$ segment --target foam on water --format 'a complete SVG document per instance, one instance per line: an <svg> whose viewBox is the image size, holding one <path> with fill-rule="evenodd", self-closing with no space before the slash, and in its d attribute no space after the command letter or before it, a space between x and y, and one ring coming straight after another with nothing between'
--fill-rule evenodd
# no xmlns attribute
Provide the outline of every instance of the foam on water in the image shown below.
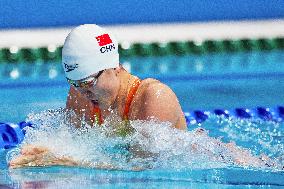
<svg viewBox="0 0 284 189"><path fill-rule="evenodd" d="M212 135L222 136L222 140L227 142L232 141L236 142L240 146L245 148L249 148L252 154L257 155L265 154L271 158L276 160L280 165L284 165L284 122L269 121L265 121L260 119L243 119L227 118L212 116L210 116L208 120L202 124L202 126L209 129L213 132L218 132Z"/></svg>
<svg viewBox="0 0 284 189"><path fill-rule="evenodd" d="M197 128L190 131L184 131L172 128L170 122L160 122L156 120L143 121L139 120L129 122L135 131L125 137L120 137L112 134L116 124L119 124L120 120L114 115L105 121L104 125L91 127L86 124L80 128L76 128L68 123L68 118L73 114L60 109L44 111L38 114L30 114L27 120L33 122L36 128L27 128L25 139L20 147L13 150L7 155L7 161L9 161L17 156L20 152L19 148L26 145L42 146L47 148L58 157L69 157L90 167L96 167L102 164L110 165L117 169L128 170L136 168L144 168L173 169L177 170L188 169L200 169L221 168L233 166L242 166L258 168L268 168L267 164L272 162L261 161L258 157L250 155L252 154L257 155L254 151L244 150L232 144L223 143L220 138L209 137L207 132ZM212 123L216 124L219 120L219 130L224 133L224 139L235 139L239 141L249 141L256 136L260 136L255 142L275 155L284 155L279 152L279 148L283 148L283 143L278 143L272 147L269 146L275 142L273 139L267 140L266 135L275 136L269 131L265 134L258 131L256 123L249 122L242 122L242 125L249 125L250 129L244 130L245 135L238 135L240 131L236 128L240 127L237 121L227 120L215 117L211 117L204 125ZM282 165L277 165L273 160L274 168L277 169ZM278 132L279 136L284 133ZM271 158L273 154L269 154Z"/></svg>

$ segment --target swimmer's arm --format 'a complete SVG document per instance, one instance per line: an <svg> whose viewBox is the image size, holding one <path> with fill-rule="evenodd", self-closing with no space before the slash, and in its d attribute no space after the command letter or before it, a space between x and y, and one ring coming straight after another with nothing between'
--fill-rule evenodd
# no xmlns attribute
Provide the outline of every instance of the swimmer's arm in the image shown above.
<svg viewBox="0 0 284 189"><path fill-rule="evenodd" d="M59 165L74 166L78 165L78 163L70 158L64 157L57 157L52 153L50 152L48 148L40 146L26 145L21 150L20 155L9 162L9 168L15 169L16 168L25 167L44 166Z"/></svg>
<svg viewBox="0 0 284 189"><path fill-rule="evenodd" d="M90 121L91 115L90 116L91 108L93 108L92 102L90 101L80 94L80 92L75 89L75 88L71 86L67 97L66 105L66 109L70 111L70 110L74 111L75 115L71 116L69 120L72 123L77 127L80 127L81 125L81 120L84 115L87 122L92 122Z"/></svg>
<svg viewBox="0 0 284 189"><path fill-rule="evenodd" d="M180 129L186 129L186 124L182 110L178 100L174 92L167 86L161 83L154 83L146 89L145 90L142 96L141 110L142 110L138 118L138 119L145 120L150 119L152 118L157 119L160 121L167 121L171 122L174 127Z"/></svg>
<svg viewBox="0 0 284 189"><path fill-rule="evenodd" d="M118 168L108 163L104 163L102 162L96 163L84 162L76 161L73 159L69 157L63 156L59 157L52 153L48 148L41 146L25 145L21 150L20 155L9 162L9 168L13 169L17 168L26 167L50 166L71 166L88 167L102 169L118 169Z"/></svg>
<svg viewBox="0 0 284 189"><path fill-rule="evenodd" d="M71 86L67 97L66 106L66 110L68 111L72 111L76 114L71 114L68 120L68 122L72 122L70 123L75 124L76 127L80 127L81 123L80 117L80 113L76 107L78 106L77 104L78 100L77 102L77 97L75 89L72 87Z"/></svg>
<svg viewBox="0 0 284 189"><path fill-rule="evenodd" d="M225 149L226 149L226 152L218 153L214 152L214 150L208 149L201 143L202 144L194 143L192 145L192 150L195 151L201 151L213 159L217 159L217 161L221 161L228 162L230 158L233 160L234 164L242 166L264 167L271 167L276 166L276 162L271 159L267 156L263 154L259 156L256 156L251 153L249 149L247 149L241 148L234 143L235 142L224 143L219 140L214 138L210 138L211 143L219 147L220 146ZM198 128L195 132L195 134L199 136L203 135L207 137L208 137L207 134L204 129L200 128Z"/></svg>

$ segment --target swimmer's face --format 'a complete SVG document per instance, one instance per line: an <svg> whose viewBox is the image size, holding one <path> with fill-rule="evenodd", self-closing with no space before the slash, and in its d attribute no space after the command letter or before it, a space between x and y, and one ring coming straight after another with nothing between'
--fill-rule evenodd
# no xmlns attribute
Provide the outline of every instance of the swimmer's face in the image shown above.
<svg viewBox="0 0 284 189"><path fill-rule="evenodd" d="M118 93L120 82L119 83L119 78L117 76L117 69L108 69L103 71L99 76L96 81L93 85L89 85L86 87L78 87L77 89L90 100L99 104L101 108L106 109L107 109L112 105L115 100ZM95 77L98 73L91 75Z"/></svg>
<svg viewBox="0 0 284 189"><path fill-rule="evenodd" d="M97 81L99 76L105 71L103 70L99 72L96 75L92 75L84 79L80 80L71 80L67 78L68 83L78 89L85 89L95 85Z"/></svg>

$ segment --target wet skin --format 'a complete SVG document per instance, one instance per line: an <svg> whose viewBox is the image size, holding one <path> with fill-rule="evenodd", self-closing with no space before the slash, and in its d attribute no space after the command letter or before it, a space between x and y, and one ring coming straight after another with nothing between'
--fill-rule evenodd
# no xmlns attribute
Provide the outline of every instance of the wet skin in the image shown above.
<svg viewBox="0 0 284 189"><path fill-rule="evenodd" d="M77 123L76 127L80 127L83 114L86 120L89 124L93 124L92 116L90 113L92 108L94 108L94 103L98 103L102 110L102 115L104 119L112 113L109 109L116 110L121 117L122 117L126 99L130 86L136 78L135 76L131 75L121 68L107 70L99 77L96 85L92 87L83 89L76 89L72 86L70 89L67 101L67 109L71 109L74 110L77 116L72 118L70 121ZM156 80L152 79L146 79L142 81L130 107L129 120L143 120L156 119L160 121L167 121L171 122L173 127L184 130L186 129L185 119L176 96L172 90L167 86ZM15 168L29 166L44 166L55 165L78 166L84 166L88 167L91 163L83 163L74 161L71 157L57 157L50 152L48 148L37 146L24 146L21 151L21 155L10 162L10 168ZM225 144L215 140L216 145L222 145L234 154L240 154L233 158L236 165L246 166L265 167L267 166L263 160L270 161L268 157L264 155L260 157L253 156L248 150L242 149L232 143ZM119 169L108 164L99 164L92 167L104 169ZM200 148L199 144L192 144L192 148L197 150ZM202 130L197 130L197 134L202 135L207 134ZM208 156L214 158L214 155L208 150ZM136 170L140 170L142 168L133 168Z"/></svg>
<svg viewBox="0 0 284 189"><path fill-rule="evenodd" d="M98 79L95 86L91 86L87 88L77 88L71 87L67 98L66 109L74 111L76 115L69 120L78 127L80 128L82 116L91 126L93 123L92 116L90 112L94 108L94 104L98 104L102 111L102 117L104 119L111 114L111 110L115 110L122 119L127 95L130 89L131 85L137 77L130 74L121 67L118 68L105 70ZM128 117L129 120L146 120L155 119L162 122L166 121L171 123L174 128L186 130L186 122L179 102L174 92L169 87L154 79L144 79L141 83L132 101ZM68 157L55 157L47 148L38 146L24 146L21 151L21 155L10 162L10 168L15 168L29 166L37 166L60 165L77 166L81 164ZM97 165L101 168L113 169L112 165Z"/></svg>
<svg viewBox="0 0 284 189"><path fill-rule="evenodd" d="M97 83L94 87L86 88L77 88L71 87L69 93L67 101L67 109L71 109L74 110L77 116L77 124L79 119L84 116L89 123L92 124L90 111L94 108L94 103L97 103L102 111L102 115L104 119L112 113L108 110L116 110L122 119L127 95L130 89L131 85L137 77L130 74L120 67L116 69L108 69L99 77ZM180 129L186 129L186 122L179 102L174 92L166 85L154 79L144 79L141 83L134 97L130 107L130 111L128 115L129 120L143 120L156 119L162 122L164 121L168 121L172 123L173 127Z"/></svg>

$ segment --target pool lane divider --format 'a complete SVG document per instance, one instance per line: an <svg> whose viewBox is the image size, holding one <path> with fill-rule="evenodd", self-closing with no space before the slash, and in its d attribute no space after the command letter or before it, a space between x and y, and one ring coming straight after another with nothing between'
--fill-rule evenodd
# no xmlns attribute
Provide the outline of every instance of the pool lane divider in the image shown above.
<svg viewBox="0 0 284 189"><path fill-rule="evenodd" d="M23 121L17 124L13 123L0 123L0 149L8 149L16 146L22 142L24 138L25 134L25 127L33 127L32 124L33 123Z"/></svg>
<svg viewBox="0 0 284 189"><path fill-rule="evenodd" d="M279 106L275 108L271 108L259 107L253 109L243 108L236 108L232 110L220 109L216 109L212 111L207 111L195 110L191 112L184 112L187 124L188 125L201 123L205 121L209 118L210 115L222 116L225 118L229 118L229 117L241 119L261 119L265 121L269 121L282 122L284 119L284 106Z"/></svg>
<svg viewBox="0 0 284 189"><path fill-rule="evenodd" d="M269 38L247 39L245 38L241 39L205 40L201 42L191 41L171 41L163 43L154 42L152 43L147 43L119 44L118 49L121 57L124 58L130 57L157 56L175 55L180 56L190 54L222 53L237 52L260 51L264 51L278 49L284 49L284 37L276 37L274 38ZM48 61L59 62L61 61L62 53L62 46L53 46L34 48L18 48L13 46L10 48L4 48L0 49L0 63L13 63L24 62L31 63L40 61L44 62Z"/></svg>
<svg viewBox="0 0 284 189"><path fill-rule="evenodd" d="M268 121L282 122L284 119L284 106L279 106L275 108L258 107L253 109L243 108L236 108L231 110L221 109L215 109L212 111L206 111L196 110L189 112L184 112L184 113L188 127L189 125L201 123L207 120L210 115L224 116L222 117L227 118L231 117L233 118L242 119L259 118L263 120ZM7 149L15 147L23 141L25 134L25 127L33 127L33 123L23 121L17 124L13 123L0 123L0 149Z"/></svg>

